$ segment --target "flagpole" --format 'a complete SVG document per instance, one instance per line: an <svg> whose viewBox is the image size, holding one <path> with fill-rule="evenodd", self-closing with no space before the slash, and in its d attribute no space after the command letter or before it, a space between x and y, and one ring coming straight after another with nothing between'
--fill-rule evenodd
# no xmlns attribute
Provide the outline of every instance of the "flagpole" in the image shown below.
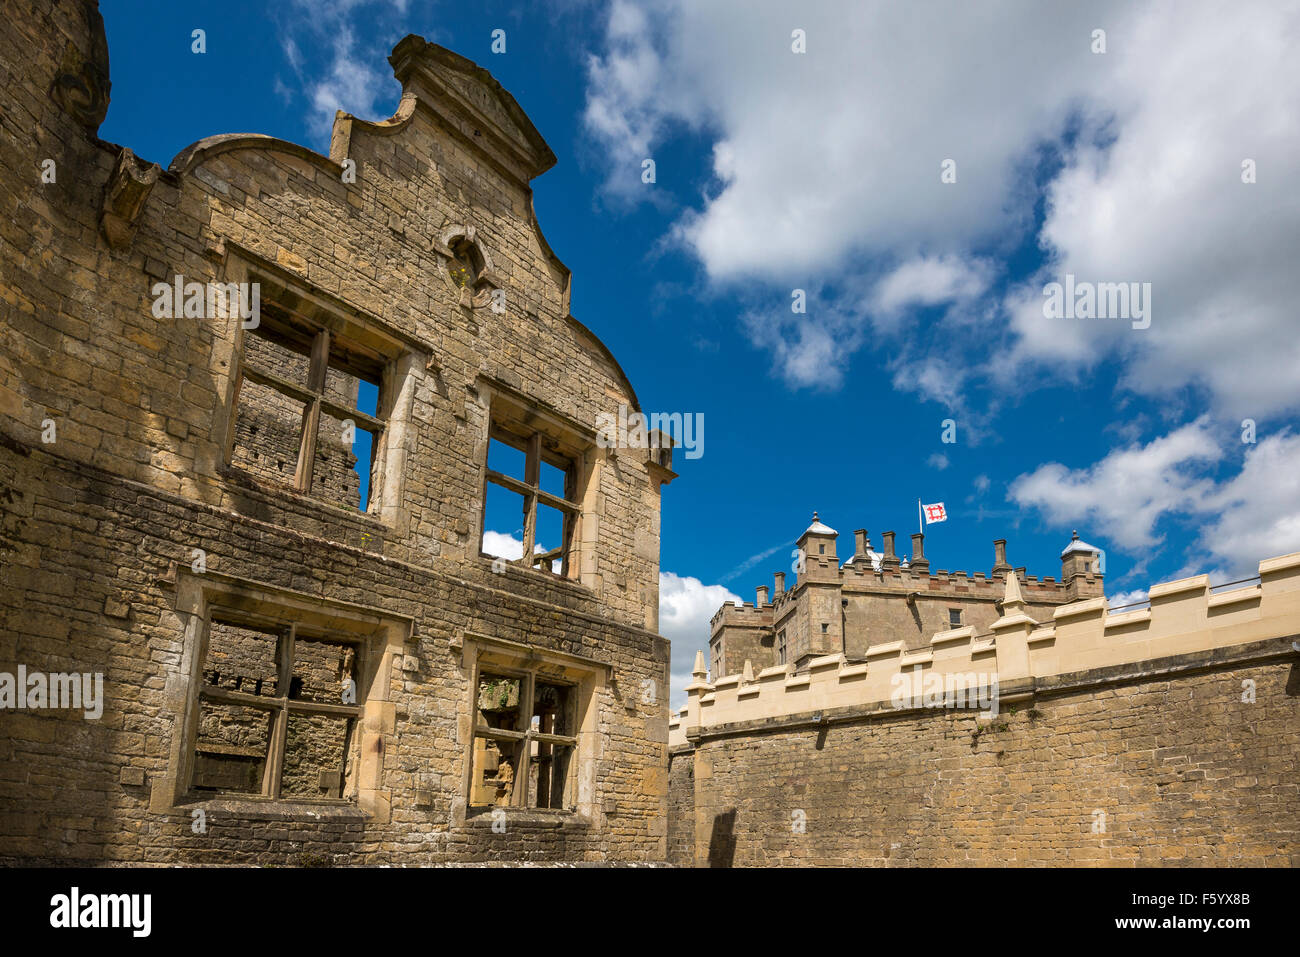
<svg viewBox="0 0 1300 957"><path fill-rule="evenodd" d="M923 512L921 499L918 497L918 531L920 534L924 534L923 521Z"/></svg>

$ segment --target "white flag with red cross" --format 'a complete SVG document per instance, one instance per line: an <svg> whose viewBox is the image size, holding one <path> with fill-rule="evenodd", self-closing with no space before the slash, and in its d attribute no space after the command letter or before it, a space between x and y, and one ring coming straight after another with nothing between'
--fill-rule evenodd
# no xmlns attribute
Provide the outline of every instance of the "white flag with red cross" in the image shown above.
<svg viewBox="0 0 1300 957"><path fill-rule="evenodd" d="M922 505L926 525L933 523L946 521L947 516L944 504L940 503Z"/></svg>

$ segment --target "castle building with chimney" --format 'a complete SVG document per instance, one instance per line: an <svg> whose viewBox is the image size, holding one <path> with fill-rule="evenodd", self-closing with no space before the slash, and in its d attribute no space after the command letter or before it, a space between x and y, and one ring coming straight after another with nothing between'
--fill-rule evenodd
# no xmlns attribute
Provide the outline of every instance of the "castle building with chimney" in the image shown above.
<svg viewBox="0 0 1300 957"><path fill-rule="evenodd" d="M841 564L836 549L837 533L814 514L812 523L798 538L792 587L786 588L786 572L776 572L771 596L767 586L758 586L754 603L724 604L711 619L709 663L713 677L739 673L748 661L754 670L789 664L798 671L814 658L841 653L851 660L861 659L872 646L900 640L908 650L925 646L934 633L969 627L984 635L1001 615L1007 573L1012 571L1004 538L994 541L994 563L989 573L931 569L922 533L912 534L910 558L900 558L895 551L895 531L883 533L883 553L873 550L867 530L856 529L854 554ZM1061 578L1027 576L1025 567L1015 568L1023 593L1029 617L1050 618L1055 609L1071 602L1103 596L1101 550L1079 539L1076 531L1061 555Z"/></svg>

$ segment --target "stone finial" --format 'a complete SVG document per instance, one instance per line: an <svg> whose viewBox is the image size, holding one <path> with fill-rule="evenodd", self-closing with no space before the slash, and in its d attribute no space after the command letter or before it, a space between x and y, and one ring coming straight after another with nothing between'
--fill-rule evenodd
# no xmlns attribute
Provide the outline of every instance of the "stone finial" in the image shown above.
<svg viewBox="0 0 1300 957"><path fill-rule="evenodd" d="M746 659L744 663L742 674L742 683L747 684L752 683L754 679L753 668L751 660Z"/></svg>
<svg viewBox="0 0 1300 957"><path fill-rule="evenodd" d="M103 19L95 3L84 3L81 10L87 16L90 36L88 49L81 49L71 42L67 46L49 92L56 104L76 122L93 133L97 132L106 115L110 101L109 52Z"/></svg>
<svg viewBox="0 0 1300 957"><path fill-rule="evenodd" d="M707 669L703 650L697 650L697 652L692 672L692 677L703 681L707 676Z"/></svg>
<svg viewBox="0 0 1300 957"><path fill-rule="evenodd" d="M1012 568L1007 575L1004 597L1002 603L1002 613L1004 617L1016 612L1022 612L1026 604L1023 598L1018 575Z"/></svg>

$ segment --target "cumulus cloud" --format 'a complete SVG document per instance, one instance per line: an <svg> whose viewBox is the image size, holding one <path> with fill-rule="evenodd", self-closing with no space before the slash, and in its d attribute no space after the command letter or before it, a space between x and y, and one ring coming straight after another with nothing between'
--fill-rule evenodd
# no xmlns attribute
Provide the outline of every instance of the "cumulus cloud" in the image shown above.
<svg viewBox="0 0 1300 957"><path fill-rule="evenodd" d="M1219 461L1224 449L1215 439L1203 418L1144 445L1117 449L1092 466L1073 470L1060 463L1047 463L1011 482L1008 497L1023 507L1038 507L1052 525L1085 524L1098 529L1106 538L1131 551L1148 549L1159 542L1154 526L1163 515L1197 507L1213 491L1213 482L1200 474L1204 466Z"/></svg>
<svg viewBox="0 0 1300 957"><path fill-rule="evenodd" d="M706 585L697 578L677 575L671 572L660 572L659 632L671 641L671 706L678 709L685 704L684 689L689 682L696 652L704 649L707 663L711 618L720 606L727 602L741 602L740 598L722 585Z"/></svg>
<svg viewBox="0 0 1300 957"><path fill-rule="evenodd" d="M488 530L484 530L482 549L484 553L511 561L517 560L523 556L523 541L509 534ZM534 554L544 553L548 550L545 546L539 543L534 543ZM552 570L558 573L562 571L562 561L554 560Z"/></svg>
<svg viewBox="0 0 1300 957"><path fill-rule="evenodd" d="M1149 592L1145 589L1137 589L1129 591L1122 591L1107 595L1107 601L1110 608L1115 609L1130 605L1135 605L1147 601Z"/></svg>
<svg viewBox="0 0 1300 957"><path fill-rule="evenodd" d="M1259 559L1300 551L1300 436L1284 430L1247 446L1239 472L1218 482L1212 475L1213 468L1227 457L1227 447L1213 435L1204 418L1150 442L1115 450L1089 467L1071 469L1059 463L1048 463L1012 481L1007 497L1023 507L1037 508L1052 524L1085 526L1097 529L1101 538L1131 553L1145 552L1163 541L1156 527L1165 516L1191 515L1207 522L1198 540L1199 554L1185 568L1185 573L1212 572L1216 575L1248 576L1254 574Z"/></svg>
<svg viewBox="0 0 1300 957"><path fill-rule="evenodd" d="M1206 510L1217 517L1203 531L1200 541L1203 549L1219 558L1226 571L1236 575L1254 575L1258 559L1300 551L1300 435L1285 431L1262 439L1248 451L1240 473L1219 487L1204 503Z"/></svg>
<svg viewBox="0 0 1300 957"><path fill-rule="evenodd" d="M712 177L671 232L717 284L799 286L865 276L866 286L800 321L747 322L750 337L774 354L777 370L792 386L840 387L846 354L865 346L864 322L885 328L905 310L986 297L970 335L914 344L911 355L970 369L960 388L1036 371L1068 379L1111 357L1122 363L1122 385L1149 396L1199 389L1215 412L1264 418L1300 407L1293 371L1300 365L1300 338L1289 333L1294 303L1300 299L1300 271L1293 268L1300 232L1300 122L1300 72L1292 51L1300 23L1296 4L1109 0L1085 6L1024 1L807 5L795 13L782 0L616 0L604 48L588 65L587 127L611 159L610 180L639 171L639 161L684 129L712 141ZM1068 273L1092 282L1151 282L1152 326L1136 331L1127 322L1046 319L1041 286ZM1048 260L1043 272L1001 289L987 283L998 271L977 264L1008 261L1013 247L1032 235L1036 202L1045 212L1036 240ZM790 52L794 27L807 31L807 54ZM1092 53L1092 31L1106 29L1106 53ZM941 183L940 166L955 161L956 183ZM1257 167L1257 183L1241 182L1246 159Z"/></svg>
<svg viewBox="0 0 1300 957"><path fill-rule="evenodd" d="M989 265L984 262L968 262L956 256L949 255L937 257L918 257L900 265L880 281L875 290L875 304L882 313L895 313L907 306L931 306L957 300L972 299L985 291L989 282Z"/></svg>

